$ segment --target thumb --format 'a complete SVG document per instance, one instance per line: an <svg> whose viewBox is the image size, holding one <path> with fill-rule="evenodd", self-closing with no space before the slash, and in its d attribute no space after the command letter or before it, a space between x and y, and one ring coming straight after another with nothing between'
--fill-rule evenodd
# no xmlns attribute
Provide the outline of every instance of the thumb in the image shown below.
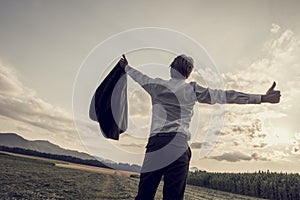
<svg viewBox="0 0 300 200"><path fill-rule="evenodd" d="M276 82L274 81L272 85L268 91L268 92L273 91L276 86Z"/></svg>

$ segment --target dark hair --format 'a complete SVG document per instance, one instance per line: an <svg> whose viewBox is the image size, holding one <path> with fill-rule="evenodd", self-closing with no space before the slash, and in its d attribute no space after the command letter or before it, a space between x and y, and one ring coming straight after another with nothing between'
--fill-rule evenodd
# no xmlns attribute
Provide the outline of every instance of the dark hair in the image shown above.
<svg viewBox="0 0 300 200"><path fill-rule="evenodd" d="M193 58L187 56L183 54L178 56L173 60L173 61L170 66L173 70L173 74L171 71L171 77L174 78L179 78L181 75L181 79L183 76L186 80L189 77L194 67L193 64L194 63Z"/></svg>

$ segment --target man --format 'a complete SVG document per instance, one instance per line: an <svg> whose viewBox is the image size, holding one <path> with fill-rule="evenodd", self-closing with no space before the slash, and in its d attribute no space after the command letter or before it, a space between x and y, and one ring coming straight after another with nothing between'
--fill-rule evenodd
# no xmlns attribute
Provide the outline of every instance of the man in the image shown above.
<svg viewBox="0 0 300 200"><path fill-rule="evenodd" d="M163 194L163 198L167 200L178 200L183 199L184 193L191 155L191 151L188 145L188 141L190 138L189 126L193 112L193 108L196 102L211 104L219 103L252 104L259 104L264 102L271 103L278 103L280 100L280 91L274 91L276 85L275 81L265 95L252 94L248 94L231 90L226 91L207 88L202 87L195 82L187 83L185 81L190 75L194 67L192 58L185 55L180 55L175 58L170 66L170 80L165 80L157 78L154 79L147 76L129 66L125 54L119 61L120 65L133 80L137 82L150 94L152 102L152 117L150 138L146 147L146 153L143 164L136 200L150 200L154 199L157 188L162 177L164 178Z"/></svg>

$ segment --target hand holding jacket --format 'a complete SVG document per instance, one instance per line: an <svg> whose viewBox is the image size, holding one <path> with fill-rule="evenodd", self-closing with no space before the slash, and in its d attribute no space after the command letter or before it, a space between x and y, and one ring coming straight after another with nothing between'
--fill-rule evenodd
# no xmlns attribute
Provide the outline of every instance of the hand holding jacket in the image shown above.
<svg viewBox="0 0 300 200"><path fill-rule="evenodd" d="M125 69L125 68L128 64L128 62L124 54L122 54L122 58L120 59L119 64L121 68Z"/></svg>

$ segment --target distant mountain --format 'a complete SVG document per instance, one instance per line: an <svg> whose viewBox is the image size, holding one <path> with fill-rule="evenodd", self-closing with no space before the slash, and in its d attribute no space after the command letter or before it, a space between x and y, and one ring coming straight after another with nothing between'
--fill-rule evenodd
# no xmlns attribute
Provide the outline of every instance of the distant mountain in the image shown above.
<svg viewBox="0 0 300 200"><path fill-rule="evenodd" d="M33 141L27 140L20 136L14 133L0 133L0 146L13 147L32 150L44 153L48 153L53 154L70 156L87 160L94 159L92 160L96 159L88 154L72 150L63 149L57 145L53 144L48 141L42 140L35 140Z"/></svg>

